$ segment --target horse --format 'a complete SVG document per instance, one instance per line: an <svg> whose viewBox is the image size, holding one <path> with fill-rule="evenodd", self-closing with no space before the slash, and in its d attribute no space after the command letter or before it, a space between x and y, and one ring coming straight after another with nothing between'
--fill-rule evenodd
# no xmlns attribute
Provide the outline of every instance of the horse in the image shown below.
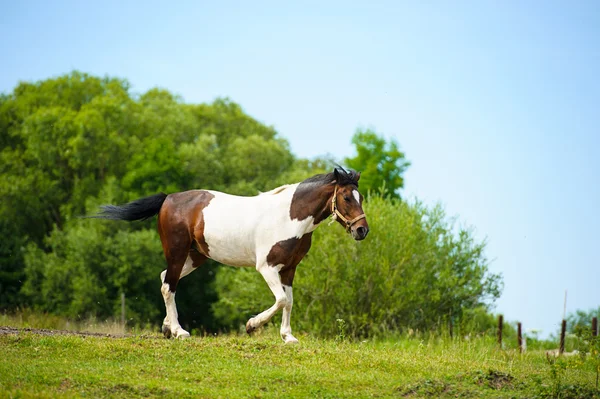
<svg viewBox="0 0 600 399"><path fill-rule="evenodd" d="M162 294L166 309L162 330L165 337L186 338L191 335L179 325L175 296L178 282L197 268L208 258L227 265L242 267L254 267L263 277L275 297L275 304L247 321L245 330L250 334L271 319L276 312L283 310L280 334L285 343L298 343L297 339L292 335L290 320L293 302L292 286L297 266L310 249L313 231L328 217L340 223L355 240L364 240L370 230L362 207L363 197L358 190L360 173L337 166L331 173L315 175L299 183L285 185L255 196L237 196L210 190L193 190L167 194L161 193L132 201L123 205L104 205L95 217L107 219L132 221L148 219L158 214L158 230L168 268L160 274Z"/></svg>

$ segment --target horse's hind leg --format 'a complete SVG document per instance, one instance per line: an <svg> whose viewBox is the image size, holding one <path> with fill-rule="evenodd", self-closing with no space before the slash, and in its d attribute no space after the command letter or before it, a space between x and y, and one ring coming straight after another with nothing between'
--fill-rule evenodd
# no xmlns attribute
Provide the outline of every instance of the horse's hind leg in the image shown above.
<svg viewBox="0 0 600 399"><path fill-rule="evenodd" d="M178 320L178 314L175 301L175 295L178 283L181 278L188 274L201 264L207 258L190 248L192 243L187 227L183 224L175 225L170 225L162 224L159 218L159 232L168 266L166 270L161 273L161 292L164 299L166 310L166 316L163 322L162 331L166 337L184 338L189 337L189 333L182 328Z"/></svg>
<svg viewBox="0 0 600 399"><path fill-rule="evenodd" d="M202 263L206 260L205 256L192 249L188 254L182 268L180 268L178 277L176 279L177 273L177 267L169 268L161 273L161 280L162 284L161 289L165 303L166 311L166 316L163 322L162 330L164 335L168 338L172 336L179 338L185 338L189 336L189 333L181 327L178 321L178 314L175 301L175 292L179 280L192 272ZM173 270L173 274L169 274L169 270ZM179 261L172 264L178 265Z"/></svg>
<svg viewBox="0 0 600 399"><path fill-rule="evenodd" d="M187 262L187 254L183 253L175 256L171 256L168 260L168 269L161 274L161 281L162 279L161 291L165 303L166 311L166 316L163 322L162 330L166 337L184 338L190 335L188 332L182 329L178 321L178 314L175 301L175 295L177 284L184 266Z"/></svg>

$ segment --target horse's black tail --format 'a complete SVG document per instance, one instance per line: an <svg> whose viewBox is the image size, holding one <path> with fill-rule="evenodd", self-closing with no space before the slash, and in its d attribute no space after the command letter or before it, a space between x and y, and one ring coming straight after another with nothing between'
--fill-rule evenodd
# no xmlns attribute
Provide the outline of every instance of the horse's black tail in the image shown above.
<svg viewBox="0 0 600 399"><path fill-rule="evenodd" d="M100 218L114 220L124 220L129 221L144 220L158 214L168 194L160 193L147 197L138 199L123 205L116 206L114 205L109 205L101 206L102 211L96 215L89 216L93 218Z"/></svg>

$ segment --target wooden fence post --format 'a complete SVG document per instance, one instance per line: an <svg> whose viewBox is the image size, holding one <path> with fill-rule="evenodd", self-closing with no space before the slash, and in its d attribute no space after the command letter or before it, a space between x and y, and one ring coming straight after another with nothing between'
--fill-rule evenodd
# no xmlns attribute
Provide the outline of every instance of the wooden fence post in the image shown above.
<svg viewBox="0 0 600 399"><path fill-rule="evenodd" d="M497 337L500 348L502 348L502 343L503 325L503 315L499 315L498 318L498 326Z"/></svg>
<svg viewBox="0 0 600 399"><path fill-rule="evenodd" d="M562 322L561 328L560 343L559 350L559 354L563 354L565 349L565 344L566 324L566 320L563 319Z"/></svg>
<svg viewBox="0 0 600 399"><path fill-rule="evenodd" d="M121 292L121 324L123 328L124 331L125 329L125 296L124 292Z"/></svg>
<svg viewBox="0 0 600 399"><path fill-rule="evenodd" d="M518 322L518 326L517 337L519 352L521 353L523 352L523 348L522 329L522 323L520 322Z"/></svg>
<svg viewBox="0 0 600 399"><path fill-rule="evenodd" d="M596 337L597 335L598 337L598 319L597 317L593 317L592 322L592 336Z"/></svg>

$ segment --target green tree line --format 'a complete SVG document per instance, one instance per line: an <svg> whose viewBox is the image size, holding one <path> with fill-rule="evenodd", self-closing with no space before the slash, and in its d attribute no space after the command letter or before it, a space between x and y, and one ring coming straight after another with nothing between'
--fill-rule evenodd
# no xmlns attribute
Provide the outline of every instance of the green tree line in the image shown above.
<svg viewBox="0 0 600 399"><path fill-rule="evenodd" d="M310 160L295 157L286 140L270 127L247 115L237 103L220 98L209 104L188 104L166 90L153 89L141 94L133 94L126 80L74 73L34 83L22 82L10 93L0 97L0 309L28 308L74 318L110 318L120 314L120 293L126 293L129 324L152 323L158 326L164 311L158 275L166 267L154 220L127 224L80 218L106 203L122 203L155 193L207 188L249 196L329 170L336 162L329 155ZM369 194L365 206L372 232L365 242L357 243L345 236L342 228L323 226L315 234L313 248L298 269L294 328L325 335L334 334L336 319L345 319L352 334L360 337L408 328L430 330L452 320L461 321L467 313L483 309L500 295L501 277L489 272L483 242L477 242L469 230L456 229L442 209L400 199L404 171L410 165L396 142L389 142L371 130L358 130L352 138L357 154L340 161L362 172L361 191ZM256 271L219 266L210 262L181 281L177 296L183 326L214 331L237 329L248 317L271 305L272 296Z"/></svg>

